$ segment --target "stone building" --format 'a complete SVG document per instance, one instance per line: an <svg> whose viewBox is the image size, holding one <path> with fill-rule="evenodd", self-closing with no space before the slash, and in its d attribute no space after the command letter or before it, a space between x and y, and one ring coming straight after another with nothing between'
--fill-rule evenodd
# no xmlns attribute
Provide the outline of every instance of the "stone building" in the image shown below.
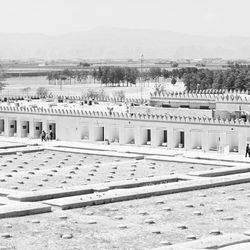
<svg viewBox="0 0 250 250"><path fill-rule="evenodd" d="M210 151L244 153L246 144L250 142L250 121L248 115L250 108L250 102L248 96L230 95L212 95L212 99L209 96L181 94L170 98L170 96L151 97L150 103L153 105L154 98L160 98L165 102L175 103L180 105L184 101L190 103L190 107L166 107L158 105L158 107L146 106L144 105L131 107L129 112L116 112L88 111L84 109L84 104L81 108L69 109L53 105L49 108L35 107L34 105L18 106L14 104L7 105L3 103L0 106L0 135L11 136L35 138L39 138L41 134L42 130L48 131L52 131L54 139L72 141L104 142L106 141L123 145L144 145L148 147L165 147L170 149L191 150L199 150L205 152ZM70 98L76 102L83 101L78 98ZM128 102L140 102L140 100L125 100ZM114 102L114 99L104 99L105 102L110 101ZM206 105L210 107L205 109L200 107ZM194 102L197 107L190 108Z"/></svg>

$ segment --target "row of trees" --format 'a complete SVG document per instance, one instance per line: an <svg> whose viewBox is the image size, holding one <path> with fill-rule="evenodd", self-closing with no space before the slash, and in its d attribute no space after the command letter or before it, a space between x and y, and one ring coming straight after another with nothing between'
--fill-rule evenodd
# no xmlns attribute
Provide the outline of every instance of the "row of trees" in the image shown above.
<svg viewBox="0 0 250 250"><path fill-rule="evenodd" d="M53 84L58 85L63 84L82 83L82 81L86 80L89 74L89 71L81 70L82 71L77 70L77 71L66 69L63 71L59 71L49 72L47 76L48 81L49 79L49 84Z"/></svg>
<svg viewBox="0 0 250 250"><path fill-rule="evenodd" d="M216 89L227 89L250 90L250 67L248 66L235 65L226 70L220 70L198 69L194 67L183 68L170 70L162 69L159 67L153 67L146 71L145 70L141 73L137 68L127 67L115 67L107 66L95 68L92 70L78 70L76 71L67 69L61 72L50 72L47 77L50 83L59 84L72 84L72 82L81 82L91 76L94 80L100 82L106 86L133 86L140 79L145 82L152 81L159 82L159 78L171 79L172 85L176 83L177 79L183 80L187 91L193 90ZM5 75L0 66L0 92L5 86ZM23 92L28 94L32 90L28 87L23 89Z"/></svg>
<svg viewBox="0 0 250 250"><path fill-rule="evenodd" d="M6 76L4 71L1 65L0 66L0 92L3 90L6 85L5 78L6 80Z"/></svg>
<svg viewBox="0 0 250 250"><path fill-rule="evenodd" d="M188 68L168 70L157 67L153 67L148 70L144 70L141 72L136 68L130 67L108 66L103 66L97 68L86 70L88 69L80 70L72 70L66 69L60 72L50 72L47 77L50 84L54 84L58 85L63 84L82 83L87 80L88 76L92 78L95 83L97 81L106 86L132 86L136 84L140 79L144 82L154 81L155 82L159 82L159 79L162 77L166 79L171 78L171 83L175 84L178 78L182 78L185 72L191 72L198 70L195 68Z"/></svg>
<svg viewBox="0 0 250 250"><path fill-rule="evenodd" d="M240 90L250 90L250 67L242 66L237 65L226 70L211 70L207 69L187 68L175 69L171 71L167 71L166 69L161 70L160 68L152 68L140 75L136 69L127 67L101 67L97 70L93 70L93 77L107 86L108 84L116 85L120 85L125 83L130 85L135 84L138 77L142 77L145 82L149 79L153 80L157 82L160 77L168 78L172 78L172 84L174 84L177 78L183 80L185 86L187 91L194 90L217 89L226 89L231 90L235 89ZM156 84L155 90L158 92L164 92L164 86L160 84ZM93 96L100 95L100 93L95 93L94 89L88 92L88 96ZM125 93L118 93L118 92L114 94L121 97Z"/></svg>
<svg viewBox="0 0 250 250"><path fill-rule="evenodd" d="M94 69L92 75L94 79L100 81L103 85L110 86L108 85L114 86L118 86L125 85L130 86L135 85L137 80L140 75L139 71L135 68L127 67L111 67L108 66L104 67L100 67L96 70L97 69Z"/></svg>
<svg viewBox="0 0 250 250"><path fill-rule="evenodd" d="M231 69L223 70L225 71L219 70L200 69L195 72L186 73L182 76L186 89L187 90L193 90L216 89L227 89L250 90L250 67L232 67Z"/></svg>
<svg viewBox="0 0 250 250"><path fill-rule="evenodd" d="M156 82L159 82L159 80L162 76L165 79L171 79L171 83L174 84L177 82L177 79L182 79L184 75L188 73L188 74L193 73L197 73L198 69L194 67L183 68L170 70L165 69L162 69L158 67L154 67L150 68L148 69L150 70L143 72L142 76L143 80L144 81L148 81L152 80Z"/></svg>
<svg viewBox="0 0 250 250"><path fill-rule="evenodd" d="M99 67L98 69L94 69L92 73L92 77L96 80L101 81L101 83L106 85L110 84L112 85L117 84L119 87L121 83L126 83L132 85L136 83L140 78L144 82L154 81L155 83L159 82L160 78L171 79L172 84L175 84L177 81L177 79L182 79L186 73L197 73L198 69L194 67L176 69L170 70L162 69L159 67L152 67L147 70L143 70L141 73L137 68L125 67L110 67L104 66L106 67Z"/></svg>
<svg viewBox="0 0 250 250"><path fill-rule="evenodd" d="M60 72L50 72L47 76L48 81L49 79L49 84L54 84L56 85L77 83L80 84L85 81L86 81L88 77L92 77L94 81L98 81L102 84L108 86L110 85L115 86L127 85L127 86L136 84L136 82L139 76L139 72L136 68L124 67L116 67L106 66L104 67L98 67L97 69L89 70L72 70L66 69Z"/></svg>
<svg viewBox="0 0 250 250"><path fill-rule="evenodd" d="M150 79L156 80L163 76L166 79L171 78L172 84L175 84L177 79L179 79L183 81L187 91L194 90L217 89L227 89L250 90L250 66L236 64L225 70L219 70L199 69L195 67L191 67L176 69L169 71L165 69L161 70L160 68L150 68L146 76Z"/></svg>

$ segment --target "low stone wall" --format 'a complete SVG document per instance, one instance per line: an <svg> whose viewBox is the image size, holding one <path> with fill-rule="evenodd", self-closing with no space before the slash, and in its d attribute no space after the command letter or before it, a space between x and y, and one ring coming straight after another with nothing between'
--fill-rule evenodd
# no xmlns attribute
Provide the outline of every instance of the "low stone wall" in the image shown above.
<svg viewBox="0 0 250 250"><path fill-rule="evenodd" d="M130 113L135 114L143 114L158 115L177 116L181 116L186 117L184 116L191 117L196 117L194 116L202 117L213 118L212 110L193 109L177 108L163 108L144 106L131 106L130 109Z"/></svg>

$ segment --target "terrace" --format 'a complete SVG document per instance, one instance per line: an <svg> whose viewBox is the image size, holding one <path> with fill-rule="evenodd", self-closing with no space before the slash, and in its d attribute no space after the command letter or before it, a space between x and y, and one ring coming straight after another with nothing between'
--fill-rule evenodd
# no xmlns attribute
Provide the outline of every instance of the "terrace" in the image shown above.
<svg viewBox="0 0 250 250"><path fill-rule="evenodd" d="M163 151L152 150L145 154L133 147L127 148L119 146L115 151L114 146L95 145L80 143L54 142L37 145L32 141L25 139L6 138L0 141L2 151L0 151L0 192L2 197L0 201L0 216L2 221L0 228L1 244L5 247L15 246L18 241L19 247L26 248L36 242L34 246L42 248L48 246L51 250L56 246L66 250L68 245L81 244L87 249L108 249L115 247L121 249L151 249L167 245L193 241L210 237L227 236L228 233L242 233L237 237L237 242L250 240L244 233L248 228L250 220L248 208L250 170L247 161L235 162L195 159L195 155L175 154L171 156L161 155ZM235 239L231 237L228 244L232 244ZM31 142L25 145L24 141Z"/></svg>

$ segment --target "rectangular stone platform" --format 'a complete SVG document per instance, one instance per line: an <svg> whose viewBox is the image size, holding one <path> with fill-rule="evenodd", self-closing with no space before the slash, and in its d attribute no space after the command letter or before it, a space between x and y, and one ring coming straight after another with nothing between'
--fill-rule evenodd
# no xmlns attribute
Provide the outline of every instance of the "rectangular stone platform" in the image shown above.
<svg viewBox="0 0 250 250"><path fill-rule="evenodd" d="M201 171L190 172L189 175L195 176L206 177L211 177L222 176L235 174L244 173L250 172L250 165L249 167L245 166L240 166L242 167L237 167L223 168L215 169L211 170Z"/></svg>
<svg viewBox="0 0 250 250"><path fill-rule="evenodd" d="M156 250L171 250L198 249L220 249L227 246L231 246L234 245L236 250L238 249L236 244L250 242L250 237L242 234L234 233L236 234L230 234L215 236L210 237L189 242L181 243L169 246L166 246L153 249Z"/></svg>
<svg viewBox="0 0 250 250"><path fill-rule="evenodd" d="M179 180L178 176L171 175L173 176L166 175L166 176L149 177L145 178L141 178L130 180L119 181L107 183L103 183L90 185L76 186L65 188L64 189L60 188L50 189L37 191L23 192L19 191L10 193L8 196L9 199L13 200L29 202L46 200L59 198L64 197L74 196L86 194L91 194L95 192L102 192L107 191L112 189L131 188L149 185L154 185L159 184L163 182L165 183L176 182Z"/></svg>
<svg viewBox="0 0 250 250"><path fill-rule="evenodd" d="M43 190L26 192L20 192L16 194L12 194L8 196L9 199L14 200L26 202L31 202L44 200L58 198L78 195L89 194L94 192L94 187L91 185L87 186L78 186L66 188L65 189L59 188ZM105 190L107 189L102 189Z"/></svg>
<svg viewBox="0 0 250 250"><path fill-rule="evenodd" d="M107 184L110 189L128 188L139 187L149 185L154 185L163 183L167 183L176 182L180 180L181 179L187 179L182 176L182 178L181 178L177 175L165 175L161 176L149 177L135 179L129 180L119 181L111 182Z"/></svg>
<svg viewBox="0 0 250 250"><path fill-rule="evenodd" d="M144 156L139 154L126 153L122 153L113 151L105 151L101 150L83 149L71 148L61 147L56 147L44 146L44 149L55 151L65 152L69 153L73 153L95 155L107 156L114 157L118 157L135 159L139 160L144 158Z"/></svg>
<svg viewBox="0 0 250 250"><path fill-rule="evenodd" d="M207 160L190 158L180 157L174 157L155 155L151 155L149 156L145 156L145 159L148 160L163 161L167 161L183 163L187 163L203 165L220 166L228 167L232 167L236 166L236 163L225 162L221 162L214 160Z"/></svg>
<svg viewBox="0 0 250 250"><path fill-rule="evenodd" d="M1 188L0 189L0 196L7 196L12 194L16 194L15 195L19 193L21 191L11 189Z"/></svg>
<svg viewBox="0 0 250 250"><path fill-rule="evenodd" d="M51 212L51 207L47 205L40 203L27 203L17 202L14 204L0 206L0 218L6 218L23 216L42 213Z"/></svg>
<svg viewBox="0 0 250 250"><path fill-rule="evenodd" d="M28 146L26 147L14 148L4 149L0 149L0 155L4 155L15 154L18 152L23 153L30 153L42 151L45 149L43 147L35 146Z"/></svg>
<svg viewBox="0 0 250 250"><path fill-rule="evenodd" d="M134 199L144 198L152 196L164 195L176 193L216 187L243 183L250 182L250 173L245 174L241 174L222 177L207 178L203 180L194 180L178 182L176 183L162 184L144 187L133 188L129 189L117 189L101 193L77 196L66 198L62 198L51 200L44 201L45 203L51 205L60 207L62 209L68 209L94 205L127 200Z"/></svg>
<svg viewBox="0 0 250 250"><path fill-rule="evenodd" d="M142 146L144 145L137 146L128 144L122 145L115 145L113 144L107 145L96 143L95 144L86 142L73 142L61 141L59 142L53 142L53 145L58 147L62 147L76 149L94 150L103 151L110 151L124 153L140 154L145 155L160 155L165 156L165 155L169 156L173 156L182 155L184 151L180 150L172 150L168 148L164 147L153 148L148 146Z"/></svg>
<svg viewBox="0 0 250 250"><path fill-rule="evenodd" d="M0 149L7 149L16 148L25 147L28 145L17 143L16 143L8 142L10 143L6 142L1 142L0 140Z"/></svg>
<svg viewBox="0 0 250 250"><path fill-rule="evenodd" d="M227 162L242 163L246 163L246 164L250 163L250 158L244 157L244 155L234 154L235 153L229 154L224 154L204 152L197 153L193 152L188 152L183 155L184 157L192 159L212 160L214 160L223 162Z"/></svg>
<svg viewBox="0 0 250 250"><path fill-rule="evenodd" d="M138 154L142 154L146 156L152 156L150 155L159 156L164 156L173 157L178 156L183 154L183 151L171 150L166 148L161 149L157 148L151 148L147 146L134 147L130 146L131 147L122 146L116 151L118 152L122 152Z"/></svg>

